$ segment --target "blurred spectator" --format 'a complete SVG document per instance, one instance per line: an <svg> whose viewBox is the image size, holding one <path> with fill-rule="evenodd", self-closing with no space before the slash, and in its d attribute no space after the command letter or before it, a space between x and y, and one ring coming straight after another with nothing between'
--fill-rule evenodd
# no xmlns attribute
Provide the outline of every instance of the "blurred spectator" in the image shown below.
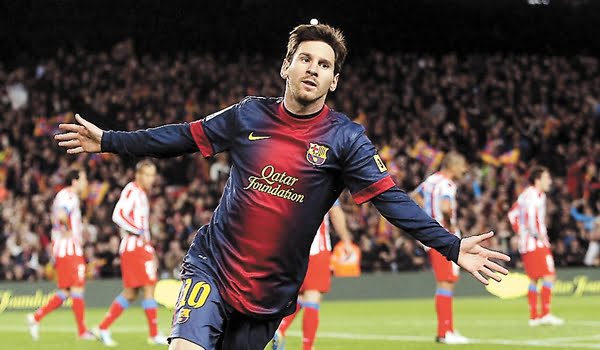
<svg viewBox="0 0 600 350"><path fill-rule="evenodd" d="M546 56L535 54L506 54L440 55L373 52L366 56L350 57L342 76L345 81L327 102L364 126L399 187L410 191L438 166L438 157L453 149L468 157L470 172L459 183L459 226L465 237L493 229L498 233L488 245L512 256L511 266L520 267L514 235L506 223L506 210L526 183L528 169L537 163L549 167L556 184L548 196L548 225L550 238L557 252L570 267L583 264L585 252L594 251L599 229L589 231L589 225L569 215L573 199L583 199L578 213L593 217L600 216L600 138L600 66L597 58L586 56ZM36 279L45 276L48 258L50 223L48 209L68 170L74 164L86 165L91 187L82 206L86 225L86 257L91 277L113 277L119 275L118 236L109 216L136 160L103 154L77 156L65 155L52 140L59 123L71 120L75 111L104 128L116 130L136 129L195 120L251 94L278 96L284 83L272 67L280 64L280 58L244 55L229 57L205 52L154 56L137 54L133 40L121 42L110 52L88 52L80 48L70 51L59 49L54 56L6 72L0 63L0 279ZM187 250L196 229L208 221L218 202L231 166L225 154L206 161L194 154L156 162L161 173L151 197L151 229L163 276L176 276L181 252ZM346 193L340 199L348 218L348 226L362 250L361 268L364 272L427 268L421 261L421 248L388 224L369 203L358 207Z"/></svg>
<svg viewBox="0 0 600 350"><path fill-rule="evenodd" d="M600 215L594 216L591 208L584 199L573 201L570 211L571 216L579 223L583 225L585 232L584 238L588 240L588 247L583 262L587 266L594 266L598 264L597 260L600 253ZM579 205L583 205L583 211L577 210Z"/></svg>

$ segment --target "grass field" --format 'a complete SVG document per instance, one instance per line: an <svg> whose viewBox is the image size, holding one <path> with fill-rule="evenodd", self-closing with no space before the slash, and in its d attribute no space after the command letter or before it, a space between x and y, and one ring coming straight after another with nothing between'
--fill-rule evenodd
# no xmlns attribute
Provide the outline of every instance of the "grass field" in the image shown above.
<svg viewBox="0 0 600 350"><path fill-rule="evenodd" d="M559 327L542 327L530 328L527 324L527 307L525 299L505 301L493 298L459 298L455 300L455 325L462 334L473 339L474 344L449 346L453 349L519 350L523 349L600 349L600 297L555 297L554 302L554 313L567 319L566 325ZM406 350L441 349L448 346L434 343L436 324L432 300L427 299L396 300L348 302L324 302L321 309L321 324L315 346L316 350L366 349L389 350ZM35 343L31 341L24 322L25 312L6 312L0 315L0 349L66 350L85 349L104 349L100 343L75 340L74 331L75 327L72 314L69 309L53 312L41 324L41 339ZM164 348L146 345L146 322L141 309L128 309L113 326L113 338L121 344L118 348L138 350ZM287 350L300 349L300 334L301 318L297 318L289 332L286 346ZM162 309L159 315L159 325L164 334L168 334L171 316L170 310ZM87 314L88 325L92 326L98 323L106 310L88 309Z"/></svg>

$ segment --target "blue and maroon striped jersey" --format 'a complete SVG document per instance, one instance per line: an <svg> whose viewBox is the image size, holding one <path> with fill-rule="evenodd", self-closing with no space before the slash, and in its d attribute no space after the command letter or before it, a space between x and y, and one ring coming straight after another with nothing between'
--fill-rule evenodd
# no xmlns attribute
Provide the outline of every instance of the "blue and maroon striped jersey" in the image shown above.
<svg viewBox="0 0 600 350"><path fill-rule="evenodd" d="M365 134L363 127L349 120L345 115L331 110L326 106L314 117L307 119L296 118L286 111L280 98L247 97L241 102L198 121L132 132L105 132L102 138L102 151L133 155L164 157L200 151L204 158L228 150L232 165L230 175L219 204L206 228L199 231L205 236L201 244L209 246L211 264L215 266L221 296L234 308L243 313L258 316L272 316L287 313L294 304L307 268L311 243L323 218L344 188L348 188L358 204L371 200L386 218L429 246L436 248L450 259L457 261L460 240L450 235L395 186L375 148ZM185 261L192 263L198 258L189 254ZM200 233L193 244L200 244Z"/></svg>

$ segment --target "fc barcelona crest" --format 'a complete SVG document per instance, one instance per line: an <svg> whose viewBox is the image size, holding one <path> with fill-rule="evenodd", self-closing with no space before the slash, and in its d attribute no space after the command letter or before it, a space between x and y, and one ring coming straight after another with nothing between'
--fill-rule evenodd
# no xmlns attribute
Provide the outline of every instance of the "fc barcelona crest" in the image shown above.
<svg viewBox="0 0 600 350"><path fill-rule="evenodd" d="M183 308L179 310L177 319L176 323L178 324L182 324L188 321L189 317L190 317L191 309Z"/></svg>
<svg viewBox="0 0 600 350"><path fill-rule="evenodd" d="M324 164L327 158L327 152L329 151L329 147L322 146L318 144L314 143L310 143L309 147L307 151L307 160L312 164L316 166Z"/></svg>

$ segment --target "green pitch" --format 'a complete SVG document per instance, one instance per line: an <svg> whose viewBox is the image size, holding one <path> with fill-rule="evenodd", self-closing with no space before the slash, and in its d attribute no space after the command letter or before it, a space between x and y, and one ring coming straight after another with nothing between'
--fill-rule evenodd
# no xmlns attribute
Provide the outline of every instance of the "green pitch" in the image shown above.
<svg viewBox="0 0 600 350"><path fill-rule="evenodd" d="M433 342L436 328L433 300L425 299L342 302L324 301L321 310L321 324L315 346L315 350L375 349L382 350L441 349L445 348L460 349L512 350L557 349L600 349L600 297L555 297L553 305L555 314L566 319L566 325L559 327L542 326L531 329L527 324L528 314L526 300L522 299L506 301L494 298L459 298L455 300L455 326L464 335L474 340L475 344L456 346L441 345ZM0 336L2 349L72 350L77 349L105 349L100 343L75 340L75 327L72 312L63 309L50 315L41 323L41 339L35 343L31 341L25 325L25 312L6 312L0 315ZM121 345L117 348L138 350L164 348L146 345L147 330L146 321L142 310L137 307L125 311L113 326L113 338ZM299 316L288 333L286 350L300 350L300 328L302 320ZM170 310L161 309L159 315L160 330L168 335L171 316ZM105 313L104 309L88 309L86 317L90 326L96 325Z"/></svg>

